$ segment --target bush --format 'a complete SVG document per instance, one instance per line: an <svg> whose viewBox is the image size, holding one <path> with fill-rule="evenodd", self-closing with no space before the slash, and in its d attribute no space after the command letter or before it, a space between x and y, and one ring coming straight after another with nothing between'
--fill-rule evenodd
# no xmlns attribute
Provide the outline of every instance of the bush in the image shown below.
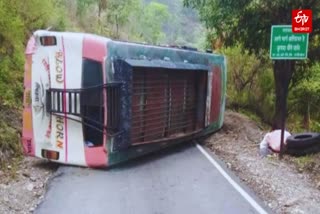
<svg viewBox="0 0 320 214"><path fill-rule="evenodd" d="M19 134L18 134L17 130L7 125L5 121L0 121L0 165L1 165L9 159L14 156L14 157L18 157L22 155L22 150L21 150Z"/></svg>
<svg viewBox="0 0 320 214"><path fill-rule="evenodd" d="M271 62L268 58L267 54L262 53L259 58L253 54L243 50L240 45L234 47L222 49L221 52L227 56L228 83L227 84L227 107L237 110L244 109L252 112L260 117L264 123L272 124L275 100L273 71ZM305 62L297 65L297 69L289 90L289 94L287 102L288 115L287 122L287 127L291 132L314 131L320 131L320 63L316 63L311 66L307 66Z"/></svg>
<svg viewBox="0 0 320 214"><path fill-rule="evenodd" d="M319 130L320 108L320 95L319 97L320 91L320 63L316 63L308 68L308 67L304 70L299 72L303 72L304 77L297 81L295 85L292 86L289 96L289 108L292 113L289 117L293 117L296 114L301 115L301 119L299 121L299 125L305 129L303 130L310 130L314 131Z"/></svg>
<svg viewBox="0 0 320 214"><path fill-rule="evenodd" d="M47 1L39 0L18 1L4 0L0 0L0 88L0 164L10 157L21 154L21 147L19 141L19 127L21 127L20 117L22 106L23 85L24 63L24 50L28 39L34 30L46 28L52 26L57 29L63 29L66 23L64 17L62 1L46 0ZM18 123L18 125L13 124L13 122Z"/></svg>
<svg viewBox="0 0 320 214"><path fill-rule="evenodd" d="M264 122L271 123L274 110L274 99L275 101L273 74L271 63L263 52L261 55L259 60L255 55L243 50L240 45L230 48L222 49L221 52L227 56L228 83L227 84L227 104L229 108L233 108L237 110L240 108L250 110L260 117Z"/></svg>

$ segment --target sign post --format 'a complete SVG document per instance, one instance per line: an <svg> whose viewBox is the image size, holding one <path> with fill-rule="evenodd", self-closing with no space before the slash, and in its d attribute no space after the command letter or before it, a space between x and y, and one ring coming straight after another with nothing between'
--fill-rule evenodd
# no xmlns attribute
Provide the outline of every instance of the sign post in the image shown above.
<svg viewBox="0 0 320 214"><path fill-rule="evenodd" d="M271 31L270 54L270 58L274 60L302 60L307 58L308 46L309 34L305 33L292 33L292 25L273 25Z"/></svg>
<svg viewBox="0 0 320 214"><path fill-rule="evenodd" d="M276 25L271 27L271 31L270 54L270 58L273 60L302 60L307 59L309 34L305 33L292 33L292 25ZM282 110L281 127L281 135L280 150L280 154L279 158L282 158L284 143L284 133L286 117L286 113L287 97L282 100L282 104L283 108ZM286 70L288 69L292 69L291 66L285 66ZM285 91L286 96L289 92Z"/></svg>

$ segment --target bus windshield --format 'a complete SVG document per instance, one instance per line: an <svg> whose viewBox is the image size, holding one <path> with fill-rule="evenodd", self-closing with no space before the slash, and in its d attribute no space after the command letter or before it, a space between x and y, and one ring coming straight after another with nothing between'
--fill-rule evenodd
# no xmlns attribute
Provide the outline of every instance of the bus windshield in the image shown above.
<svg viewBox="0 0 320 214"><path fill-rule="evenodd" d="M81 113L83 116L83 133L85 142L87 146L101 146L103 143L103 133L104 115L103 95L103 91L101 87L103 84L103 71L101 62L99 62L89 59L83 59L82 89L84 89L81 95Z"/></svg>

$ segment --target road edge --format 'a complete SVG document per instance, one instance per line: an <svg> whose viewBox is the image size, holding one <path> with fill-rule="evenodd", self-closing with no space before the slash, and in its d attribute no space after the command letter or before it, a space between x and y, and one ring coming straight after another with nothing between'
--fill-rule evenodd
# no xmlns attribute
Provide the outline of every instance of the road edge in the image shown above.
<svg viewBox="0 0 320 214"><path fill-rule="evenodd" d="M235 177L235 176L225 170L225 167L223 167L220 161L216 160L217 158L211 151L207 151L204 147L197 143L195 144L197 148L210 162L220 173L229 183L230 185L234 187L237 191L259 214L267 214L271 212L266 211L267 209L265 208L256 201L256 199L249 194L240 183L236 181L231 177Z"/></svg>

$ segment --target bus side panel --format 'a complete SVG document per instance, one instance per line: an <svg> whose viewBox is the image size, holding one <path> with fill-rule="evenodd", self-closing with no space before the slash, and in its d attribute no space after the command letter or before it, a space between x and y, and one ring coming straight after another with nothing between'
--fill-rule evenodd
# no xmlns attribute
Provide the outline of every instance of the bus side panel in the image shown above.
<svg viewBox="0 0 320 214"><path fill-rule="evenodd" d="M225 105L226 93L226 58L214 58L212 61L211 68L208 72L208 80L206 110L206 115L205 120L206 128L202 134L205 135L212 133L218 130L222 127L224 118Z"/></svg>

